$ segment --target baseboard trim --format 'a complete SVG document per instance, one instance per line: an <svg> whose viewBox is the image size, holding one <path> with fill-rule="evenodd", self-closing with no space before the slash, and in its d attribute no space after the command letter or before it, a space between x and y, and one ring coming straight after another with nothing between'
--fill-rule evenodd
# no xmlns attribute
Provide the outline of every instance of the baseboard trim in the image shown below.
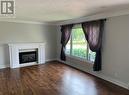
<svg viewBox="0 0 129 95"><path fill-rule="evenodd" d="M128 83L125 83L120 81L107 76L93 72L90 71L85 69L85 70L79 68L75 66L74 66L68 62L62 61L59 59L54 58L52 59L48 59L44 61L46 62L57 61L61 62L65 64L73 67L80 70L90 74L100 78L110 82L119 86L129 90ZM0 67L0 69L6 68L10 67L9 64L3 65L5 64L1 64Z"/></svg>
<svg viewBox="0 0 129 95"><path fill-rule="evenodd" d="M45 63L53 61L57 61L57 59L55 58L51 59L49 59L45 60Z"/></svg>
<svg viewBox="0 0 129 95"><path fill-rule="evenodd" d="M0 69L2 69L10 67L10 64L0 64ZM56 61L58 59L54 58L53 59L49 59L45 60L45 63L53 61Z"/></svg>
<svg viewBox="0 0 129 95"><path fill-rule="evenodd" d="M0 69L2 69L10 67L9 64L0 64Z"/></svg>
<svg viewBox="0 0 129 95"><path fill-rule="evenodd" d="M110 82L114 84L129 90L128 83L125 83L118 80L112 78L108 76L102 75L104 74L99 74L95 72L91 72L91 71L85 69L85 70L82 69L75 66L74 66L68 62L62 61L59 59L56 60L65 64L73 67L80 70L95 76L102 79Z"/></svg>

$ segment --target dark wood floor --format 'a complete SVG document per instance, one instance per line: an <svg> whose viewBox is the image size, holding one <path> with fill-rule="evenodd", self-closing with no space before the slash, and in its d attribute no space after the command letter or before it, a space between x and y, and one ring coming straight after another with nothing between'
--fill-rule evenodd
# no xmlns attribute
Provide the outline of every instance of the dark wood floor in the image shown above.
<svg viewBox="0 0 129 95"><path fill-rule="evenodd" d="M4 69L0 70L0 95L129 95L129 91L127 90L112 84L108 82L93 76L75 69L66 65L62 64L58 62L51 62L44 65L34 66L27 67L16 69Z"/></svg>

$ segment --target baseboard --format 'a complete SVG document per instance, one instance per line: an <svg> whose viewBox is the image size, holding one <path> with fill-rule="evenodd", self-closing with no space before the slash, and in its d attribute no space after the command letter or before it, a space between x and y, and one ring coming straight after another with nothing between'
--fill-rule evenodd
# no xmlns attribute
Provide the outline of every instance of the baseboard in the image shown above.
<svg viewBox="0 0 129 95"><path fill-rule="evenodd" d="M93 72L90 71L85 69L85 70L79 68L75 66L74 66L68 62L62 61L60 59L52 58L54 59L49 59L45 60L45 62L56 61L58 61L71 66L78 69L93 75L100 78L110 82L124 88L129 90L128 83L125 83L120 81L107 76ZM1 69L5 68L10 67L9 64L4 65L6 64L0 64L0 69Z"/></svg>
<svg viewBox="0 0 129 95"><path fill-rule="evenodd" d="M57 61L57 58L52 58L54 59L49 59L45 60L45 63L53 61Z"/></svg>
<svg viewBox="0 0 129 95"><path fill-rule="evenodd" d="M85 69L86 70L84 70L73 65L68 62L63 61L62 62L59 58L58 61L73 67L85 72L100 78L110 82L124 88L129 90L128 83L125 83L118 80L112 78L108 76L106 76L102 74L100 74L93 72L90 71Z"/></svg>
<svg viewBox="0 0 129 95"><path fill-rule="evenodd" d="M0 69L7 68L11 66L8 64L0 64ZM45 63L48 62L52 61L56 61L58 59L54 58L53 59L49 59L45 60Z"/></svg>
<svg viewBox="0 0 129 95"><path fill-rule="evenodd" d="M10 67L9 64L0 64L0 69L6 68Z"/></svg>

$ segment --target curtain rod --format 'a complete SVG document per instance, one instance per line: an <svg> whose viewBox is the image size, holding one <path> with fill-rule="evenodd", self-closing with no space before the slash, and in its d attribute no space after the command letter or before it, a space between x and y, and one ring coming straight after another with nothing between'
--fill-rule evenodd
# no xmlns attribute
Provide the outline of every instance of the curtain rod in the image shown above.
<svg viewBox="0 0 129 95"><path fill-rule="evenodd" d="M60 25L60 26L69 25L73 24L73 25L77 24L81 24L82 23L95 21L102 20L106 21L108 19L104 18L106 19L99 19L86 21L79 22L77 23L65 24Z"/></svg>

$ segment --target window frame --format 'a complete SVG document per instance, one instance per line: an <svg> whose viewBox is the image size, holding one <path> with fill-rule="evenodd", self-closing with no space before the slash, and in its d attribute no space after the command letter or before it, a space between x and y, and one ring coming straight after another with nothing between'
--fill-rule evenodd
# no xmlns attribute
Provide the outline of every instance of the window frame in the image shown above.
<svg viewBox="0 0 129 95"><path fill-rule="evenodd" d="M77 56L72 55L73 44L72 43L73 39L72 38L72 33L74 32L71 32L71 35L69 41L70 39L70 53L68 54L67 52L66 55L67 57L79 60L79 61L86 62L93 64L94 64L94 62L89 60L89 47L88 42L86 46L87 52L86 53L87 57L85 58L84 58ZM82 28L81 25L76 25L72 28L74 29L78 28Z"/></svg>

